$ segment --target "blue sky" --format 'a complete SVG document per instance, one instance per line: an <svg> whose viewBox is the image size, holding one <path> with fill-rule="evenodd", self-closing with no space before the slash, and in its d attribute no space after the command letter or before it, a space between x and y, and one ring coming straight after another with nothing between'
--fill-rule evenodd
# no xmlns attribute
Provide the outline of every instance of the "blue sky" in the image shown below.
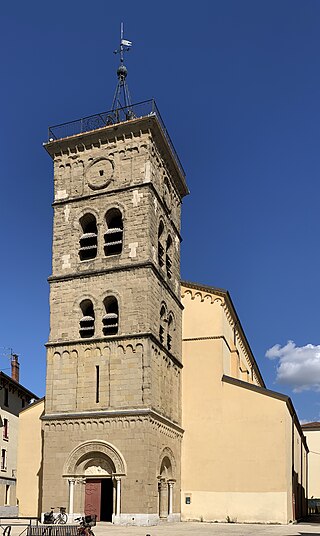
<svg viewBox="0 0 320 536"><path fill-rule="evenodd" d="M11 348L21 356L21 382L39 395L44 395L45 375L45 351L49 322L47 277L51 271L52 187L52 162L41 146L48 136L46 127L110 109L115 86L118 58L111 52L118 46L120 21L125 21L125 37L135 44L127 59L129 88L135 102L155 97L186 171L191 194L184 202L183 213L182 278L228 289L268 387L291 395L301 420L320 420L319 390L320 386L320 247L319 185L320 169L320 3L316 0L202 0L188 7L185 2L129 2L113 3L99 0L89 3L82 0L51 3L32 1L6 3L1 7L0 40L2 82L0 86L1 118L1 247L0 280L2 299L0 334L0 367L8 372L9 364L5 348ZM265 357L267 350L278 344L274 349Z"/></svg>

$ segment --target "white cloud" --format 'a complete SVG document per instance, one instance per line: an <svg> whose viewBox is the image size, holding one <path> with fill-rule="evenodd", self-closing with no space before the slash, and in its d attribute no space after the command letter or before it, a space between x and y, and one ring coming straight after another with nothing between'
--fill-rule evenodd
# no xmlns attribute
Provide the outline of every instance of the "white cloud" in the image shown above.
<svg viewBox="0 0 320 536"><path fill-rule="evenodd" d="M306 390L320 391L320 345L307 344L307 346L297 347L293 341L289 341L286 345L282 347L278 344L275 345L266 352L266 357L272 360L278 359L276 382L290 386L296 392L300 392Z"/></svg>

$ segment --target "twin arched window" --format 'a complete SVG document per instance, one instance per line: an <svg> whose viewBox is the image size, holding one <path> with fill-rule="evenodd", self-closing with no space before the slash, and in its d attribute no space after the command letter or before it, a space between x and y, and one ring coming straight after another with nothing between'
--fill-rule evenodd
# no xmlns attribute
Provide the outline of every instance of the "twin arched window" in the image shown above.
<svg viewBox="0 0 320 536"><path fill-rule="evenodd" d="M117 299L113 296L108 296L104 301L104 316L102 317L103 331L104 336L114 335L118 333L119 321L119 311ZM81 316L79 323L79 332L80 338L89 338L94 336L95 332L95 314L93 304L91 300L87 299L80 302Z"/></svg>
<svg viewBox="0 0 320 536"><path fill-rule="evenodd" d="M118 255L122 253L123 239L123 221L121 212L118 209L114 208L108 211L105 218L106 229L104 235L104 250L105 256ZM98 232L96 218L93 214L88 213L80 218L81 235L79 241L79 256L81 261L93 259L97 256L98 246Z"/></svg>
<svg viewBox="0 0 320 536"><path fill-rule="evenodd" d="M163 268L164 266L168 277L170 280L172 277L172 245L173 243L170 234L168 235L166 240L164 242L164 225L162 221L160 221L158 232L158 261L160 268Z"/></svg>
<svg viewBox="0 0 320 536"><path fill-rule="evenodd" d="M161 305L160 314L159 337L161 343L170 351L172 347L172 342L174 327L174 317L172 312L167 313L167 309L164 303Z"/></svg>

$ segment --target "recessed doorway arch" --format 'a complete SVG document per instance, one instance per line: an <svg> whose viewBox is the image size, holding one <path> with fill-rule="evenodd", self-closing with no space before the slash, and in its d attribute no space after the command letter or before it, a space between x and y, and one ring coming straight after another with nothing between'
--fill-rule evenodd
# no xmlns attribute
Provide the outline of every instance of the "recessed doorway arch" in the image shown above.
<svg viewBox="0 0 320 536"><path fill-rule="evenodd" d="M97 520L108 521L112 521L115 516L119 516L121 511L121 480L126 474L126 463L121 453L111 444L101 440L90 440L82 443L70 452L65 464L63 476L68 479L69 485L69 515L73 515L75 503L80 506L80 513L87 515L96 514Z"/></svg>
<svg viewBox="0 0 320 536"><path fill-rule="evenodd" d="M158 495L159 517L162 519L167 519L173 512L173 487L175 482L175 478L176 466L175 459L172 451L167 446L162 452L160 456L159 464L158 483Z"/></svg>

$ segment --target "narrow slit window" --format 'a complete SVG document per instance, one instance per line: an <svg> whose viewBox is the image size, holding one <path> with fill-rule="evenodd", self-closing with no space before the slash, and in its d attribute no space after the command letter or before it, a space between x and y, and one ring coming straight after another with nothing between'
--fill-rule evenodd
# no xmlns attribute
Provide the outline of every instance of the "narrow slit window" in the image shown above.
<svg viewBox="0 0 320 536"><path fill-rule="evenodd" d="M6 470L7 460L7 453L6 449L1 449L1 470Z"/></svg>
<svg viewBox="0 0 320 536"><path fill-rule="evenodd" d="M95 317L93 305L90 300L84 300L80 305L81 310L82 314L80 321L79 333L81 338L89 338L94 336L95 328Z"/></svg>
<svg viewBox="0 0 320 536"><path fill-rule="evenodd" d="M5 506L9 506L10 504L10 485L6 484L5 489Z"/></svg>
<svg viewBox="0 0 320 536"><path fill-rule="evenodd" d="M160 267L162 268L164 265L164 248L161 241L164 229L164 226L162 220L159 225L158 234L158 262Z"/></svg>
<svg viewBox="0 0 320 536"><path fill-rule="evenodd" d="M172 334L174 326L173 317L174 316L170 313L169 312L168 320L167 339L167 347L169 351L172 349Z"/></svg>
<svg viewBox="0 0 320 536"><path fill-rule="evenodd" d="M8 419L4 418L3 423L3 437L4 439L8 439L9 438L8 429Z"/></svg>
<svg viewBox="0 0 320 536"><path fill-rule="evenodd" d="M172 252L172 240L170 234L167 239L166 246L166 270L168 278L171 279L172 275L172 256L171 258Z"/></svg>
<svg viewBox="0 0 320 536"><path fill-rule="evenodd" d="M166 309L164 304L163 304L160 311L160 320L159 333L159 337L161 344L164 344L165 342L165 325L166 319L165 321L166 313Z"/></svg>
<svg viewBox="0 0 320 536"><path fill-rule="evenodd" d="M99 388L100 378L99 365L96 365L96 403L99 403Z"/></svg>
<svg viewBox="0 0 320 536"><path fill-rule="evenodd" d="M107 212L106 218L106 224L107 228L104 237L104 250L106 256L113 255L117 255L122 252L123 242L123 222L121 212L117 209L112 209Z"/></svg>
<svg viewBox="0 0 320 536"><path fill-rule="evenodd" d="M94 258L97 256L98 238L98 233L97 229L96 218L91 214L85 214L80 220L82 232L79 242L80 244L79 250L79 254L80 260L89 260Z"/></svg>
<svg viewBox="0 0 320 536"><path fill-rule="evenodd" d="M104 303L105 309L105 314L103 317L103 332L105 336L118 334L119 324L119 311L117 299L114 296L110 296L105 299Z"/></svg>
<svg viewBox="0 0 320 536"><path fill-rule="evenodd" d="M8 388L4 388L4 406L9 407L9 392Z"/></svg>

